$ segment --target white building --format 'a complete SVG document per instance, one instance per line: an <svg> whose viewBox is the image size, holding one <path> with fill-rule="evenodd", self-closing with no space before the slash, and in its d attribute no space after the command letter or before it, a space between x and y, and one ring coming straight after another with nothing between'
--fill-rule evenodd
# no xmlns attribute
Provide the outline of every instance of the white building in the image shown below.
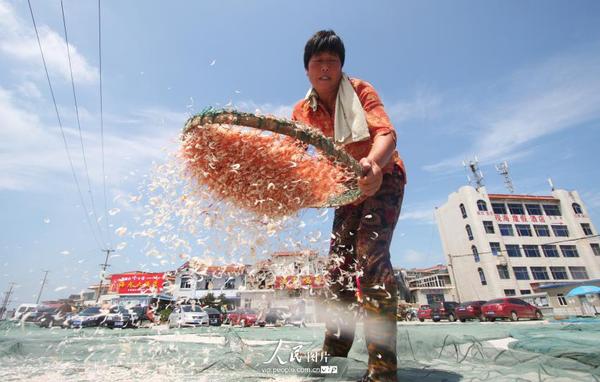
<svg viewBox="0 0 600 382"><path fill-rule="evenodd" d="M435 266L427 268L417 268L402 270L404 280L410 292L410 301L422 305L431 305L437 302L446 301L458 301L456 291L450 278L447 266L440 264Z"/></svg>
<svg viewBox="0 0 600 382"><path fill-rule="evenodd" d="M556 306L558 301L550 301L542 286L549 284L573 283L589 280L600 279L600 240L580 196L576 191L556 190L547 196L503 194L488 194L484 186L477 189L470 186L465 186L449 195L447 203L436 209L435 213L443 248L448 264L449 274L460 301L475 300L485 300L506 296L517 296L534 302L541 306Z"/></svg>

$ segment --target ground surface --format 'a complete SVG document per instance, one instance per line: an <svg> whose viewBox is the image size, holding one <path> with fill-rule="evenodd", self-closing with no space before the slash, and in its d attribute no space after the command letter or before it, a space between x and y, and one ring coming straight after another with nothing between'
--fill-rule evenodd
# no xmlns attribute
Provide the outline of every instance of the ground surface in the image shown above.
<svg viewBox="0 0 600 382"><path fill-rule="evenodd" d="M354 381L362 375L366 367L367 354L360 324L355 343L348 359L334 358L325 363L307 362L305 358L321 344L324 328L320 324L302 328L291 327L243 328L227 326L204 328L169 329L163 326L146 329L113 330L92 328L80 330L49 329L0 323L0 381L95 381L99 380L122 381L252 381L265 380L286 381L325 380ZM398 323L399 379L403 381L600 381L600 320L562 322L430 323Z"/></svg>

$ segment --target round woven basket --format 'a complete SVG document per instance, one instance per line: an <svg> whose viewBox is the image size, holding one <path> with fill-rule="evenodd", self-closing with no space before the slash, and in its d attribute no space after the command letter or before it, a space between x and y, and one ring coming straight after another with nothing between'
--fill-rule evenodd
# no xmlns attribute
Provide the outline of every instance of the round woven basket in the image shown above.
<svg viewBox="0 0 600 382"><path fill-rule="evenodd" d="M347 191L332 196L322 205L309 206L314 208L335 207L350 204L360 199L361 195L357 182L362 173L362 168L358 162L339 146L335 145L333 141L322 134L319 130L297 122L270 116L263 116L231 110L215 109L209 108L188 119L183 130L182 140L189 134L193 133L194 129L200 129L212 125L230 125L247 127L271 132L291 137L309 145L313 146L332 162L338 163L350 170L355 176L343 183Z"/></svg>

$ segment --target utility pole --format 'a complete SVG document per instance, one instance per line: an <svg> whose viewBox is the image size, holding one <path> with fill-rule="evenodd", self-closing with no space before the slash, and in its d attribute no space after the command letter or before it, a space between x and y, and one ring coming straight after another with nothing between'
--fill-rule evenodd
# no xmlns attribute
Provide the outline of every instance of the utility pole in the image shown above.
<svg viewBox="0 0 600 382"><path fill-rule="evenodd" d="M105 275L105 272L106 268L110 266L108 263L108 259L110 255L111 252L115 252L115 250L111 249L106 249L101 251L106 252L106 256L105 261L104 263L99 265L102 267L101 277L99 286L96 299L96 303L98 303L101 292L104 279Z"/></svg>
<svg viewBox="0 0 600 382"><path fill-rule="evenodd" d="M8 304L10 301L10 297L12 293L13 288L16 283L12 282L11 281L10 286L8 292L5 292L5 297L1 307L0 308L0 320L1 320L7 309Z"/></svg>
<svg viewBox="0 0 600 382"><path fill-rule="evenodd" d="M48 270L44 270L45 273L40 290L37 297L36 304L36 305L39 304L39 303L43 289L45 285L47 279L47 275L49 272Z"/></svg>

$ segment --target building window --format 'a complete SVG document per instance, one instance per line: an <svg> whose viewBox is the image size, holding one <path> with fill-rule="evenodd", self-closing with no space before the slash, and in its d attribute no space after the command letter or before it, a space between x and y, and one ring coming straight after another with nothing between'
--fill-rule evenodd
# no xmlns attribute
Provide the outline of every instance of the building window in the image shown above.
<svg viewBox="0 0 600 382"><path fill-rule="evenodd" d="M556 246L554 245L542 245L542 250L546 258L547 257L559 257L559 253Z"/></svg>
<svg viewBox="0 0 600 382"><path fill-rule="evenodd" d="M547 216L561 216L560 208L559 205L543 205L543 208Z"/></svg>
<svg viewBox="0 0 600 382"><path fill-rule="evenodd" d="M479 211L488 211L486 202L482 200L478 200L477 202L477 206Z"/></svg>
<svg viewBox="0 0 600 382"><path fill-rule="evenodd" d="M558 301L559 305L563 306L567 306L568 305L565 296L564 298L564 294L557 294Z"/></svg>
<svg viewBox="0 0 600 382"><path fill-rule="evenodd" d="M564 257L579 257L579 255L577 249L575 245L561 245L560 248L562 253Z"/></svg>
<svg viewBox="0 0 600 382"><path fill-rule="evenodd" d="M575 214L583 214L583 212L581 206L577 203L573 203L572 206L573 210Z"/></svg>
<svg viewBox="0 0 600 382"><path fill-rule="evenodd" d="M480 261L480 259L477 248L473 244L472 249L472 251L475 263Z"/></svg>
<svg viewBox="0 0 600 382"><path fill-rule="evenodd" d="M478 271L480 279L482 285L487 285L487 283L484 272L482 268L478 268Z"/></svg>
<svg viewBox="0 0 600 382"><path fill-rule="evenodd" d="M558 280L566 280L568 279L568 275L565 267L550 267L550 269L553 279Z"/></svg>
<svg viewBox="0 0 600 382"><path fill-rule="evenodd" d="M550 235L549 227L546 225L534 225L534 229L538 237L549 237Z"/></svg>
<svg viewBox="0 0 600 382"><path fill-rule="evenodd" d="M571 277L576 280L587 279L589 278L585 267L583 266L572 266L574 267L569 267L569 272L571 273Z"/></svg>
<svg viewBox="0 0 600 382"><path fill-rule="evenodd" d="M467 214L464 204L461 203L459 206L461 212L462 218L467 218Z"/></svg>
<svg viewBox="0 0 600 382"><path fill-rule="evenodd" d="M545 267L531 267L531 272L534 280L549 280L549 276L547 272L547 268Z"/></svg>
<svg viewBox="0 0 600 382"><path fill-rule="evenodd" d="M180 289L191 289L191 277L182 277L180 283Z"/></svg>
<svg viewBox="0 0 600 382"><path fill-rule="evenodd" d="M531 290L525 289L527 290L520 290L520 294L523 295L527 295L531 294Z"/></svg>
<svg viewBox="0 0 600 382"><path fill-rule="evenodd" d="M555 236L560 237L568 237L569 235L568 227L565 225L551 225L552 229Z"/></svg>
<svg viewBox="0 0 600 382"><path fill-rule="evenodd" d="M528 271L526 267L513 267L513 273L515 274L515 278L518 280L528 280L530 279Z"/></svg>
<svg viewBox="0 0 600 382"><path fill-rule="evenodd" d="M529 215L536 215L538 216L543 214L540 205L534 204L526 204L525 206L527 211Z"/></svg>
<svg viewBox="0 0 600 382"><path fill-rule="evenodd" d="M515 227L519 236L532 236L531 226L527 224L516 224Z"/></svg>
<svg viewBox="0 0 600 382"><path fill-rule="evenodd" d="M504 292L505 296L516 296L516 291L513 289L504 289Z"/></svg>
<svg viewBox="0 0 600 382"><path fill-rule="evenodd" d="M581 223L581 226L583 231L586 236L593 235L593 233L590 224L586 223Z"/></svg>
<svg viewBox="0 0 600 382"><path fill-rule="evenodd" d="M510 279L509 271L507 266L503 265L497 265L497 268L500 279Z"/></svg>
<svg viewBox="0 0 600 382"><path fill-rule="evenodd" d="M508 224L499 224L499 226L500 232L502 236L514 236L512 225Z"/></svg>
<svg viewBox="0 0 600 382"><path fill-rule="evenodd" d="M507 211L505 206L504 203L492 203L492 208L494 213L496 214L500 214L502 215L507 214Z"/></svg>
<svg viewBox="0 0 600 382"><path fill-rule="evenodd" d="M486 233L490 234L494 234L495 233L494 228L493 222L491 221L483 221L484 228L486 232Z"/></svg>
<svg viewBox="0 0 600 382"><path fill-rule="evenodd" d="M523 250L525 254L526 257L541 257L538 246L536 245L523 245Z"/></svg>
<svg viewBox="0 0 600 382"><path fill-rule="evenodd" d="M496 242L490 242L490 246L491 250L493 256L497 256L500 255L501 250L500 243Z"/></svg>
<svg viewBox="0 0 600 382"><path fill-rule="evenodd" d="M511 214L516 215L522 215L526 214L524 212L523 205L519 203L508 203L508 208Z"/></svg>
<svg viewBox="0 0 600 382"><path fill-rule="evenodd" d="M590 245L592 249L595 256L600 256L600 244L596 243L591 243Z"/></svg>
<svg viewBox="0 0 600 382"><path fill-rule="evenodd" d="M519 245L513 245L507 244L506 247L508 256L511 257L522 257L522 255L521 250Z"/></svg>
<svg viewBox="0 0 600 382"><path fill-rule="evenodd" d="M473 236L472 231L470 225L467 224L465 227L468 237L469 240L473 240Z"/></svg>

